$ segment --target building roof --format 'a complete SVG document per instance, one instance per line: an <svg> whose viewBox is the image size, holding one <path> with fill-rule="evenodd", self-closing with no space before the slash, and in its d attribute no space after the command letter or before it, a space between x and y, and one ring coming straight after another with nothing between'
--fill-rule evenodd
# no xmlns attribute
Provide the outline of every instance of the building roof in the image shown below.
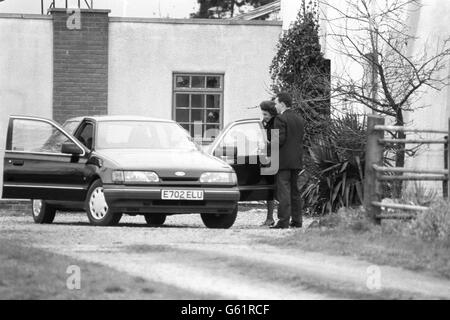
<svg viewBox="0 0 450 320"><path fill-rule="evenodd" d="M253 20L258 19L269 14L274 13L280 11L281 7L281 0L278 0L259 7L249 12L239 15L233 17L228 20Z"/></svg>

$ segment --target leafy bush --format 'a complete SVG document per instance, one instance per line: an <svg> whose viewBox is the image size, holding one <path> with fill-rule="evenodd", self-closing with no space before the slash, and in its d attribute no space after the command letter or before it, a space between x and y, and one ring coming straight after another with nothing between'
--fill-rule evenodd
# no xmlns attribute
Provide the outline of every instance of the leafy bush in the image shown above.
<svg viewBox="0 0 450 320"><path fill-rule="evenodd" d="M425 241L432 242L437 241L441 241L450 246L450 204L446 201L442 200L437 202L431 206L430 210L418 214L417 218L411 222L409 228L411 233L419 237Z"/></svg>
<svg viewBox="0 0 450 320"><path fill-rule="evenodd" d="M297 102L299 109L320 113L330 114L330 71L329 62L325 59L321 48L319 30L319 8L318 3L302 0L304 10L300 10L296 19L288 30L284 31L277 45L277 52L270 67L270 71L272 80L272 88L274 92L281 91L296 91L297 94L292 95L299 98Z"/></svg>
<svg viewBox="0 0 450 320"><path fill-rule="evenodd" d="M314 138L309 149L309 156L306 160L306 165L307 175L309 178L302 191L302 195L305 200L305 206L310 209L312 214L323 214L337 211L343 207L348 207L362 204L363 198L363 178L366 138L366 126L365 117L361 120L359 115L349 113L343 117L332 120L327 130L320 135Z"/></svg>
<svg viewBox="0 0 450 320"><path fill-rule="evenodd" d="M330 82L330 62L325 58L321 48L319 30L319 10L318 3L305 0L300 0L304 9L299 12L296 20L289 29L283 32L277 45L277 52L270 67L270 72L272 80L271 91L276 92L286 91L290 93L293 99L295 109L305 120L305 144L310 145L312 137L322 132L330 122L331 105Z"/></svg>

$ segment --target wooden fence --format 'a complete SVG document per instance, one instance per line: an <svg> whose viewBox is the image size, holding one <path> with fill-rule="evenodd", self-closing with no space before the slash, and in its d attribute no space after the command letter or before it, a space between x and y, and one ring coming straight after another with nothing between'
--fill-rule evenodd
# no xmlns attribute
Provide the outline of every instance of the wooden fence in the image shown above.
<svg viewBox="0 0 450 320"><path fill-rule="evenodd" d="M367 130L368 136L366 151L364 188L364 207L369 216L373 219L378 222L382 219L396 219L409 218L413 216L411 213L391 214L383 213L382 208L416 212L428 210L427 207L412 205L400 204L382 203L381 183L387 181L442 181L446 183L442 184L448 189L444 191L444 196L450 195L450 185L449 181L450 171L450 149L448 146L448 137L450 137L450 118L449 120L448 131L434 130L423 130L397 126L386 126L384 117L372 115L368 117L368 126ZM408 145L421 144L441 144L445 145L446 158L445 162L447 169L412 169L383 166L383 161L385 145L402 144ZM447 135L447 139L443 138L439 139L389 139L385 138L385 131L396 132L425 133L440 134ZM397 173L397 175L389 175L389 173Z"/></svg>

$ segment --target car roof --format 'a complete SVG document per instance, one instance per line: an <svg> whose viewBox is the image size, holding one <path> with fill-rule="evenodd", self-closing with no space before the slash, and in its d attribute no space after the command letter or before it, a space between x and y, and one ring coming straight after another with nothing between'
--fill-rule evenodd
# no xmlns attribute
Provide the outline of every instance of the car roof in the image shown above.
<svg viewBox="0 0 450 320"><path fill-rule="evenodd" d="M99 116L84 116L71 118L65 121L67 122L80 121L87 119L92 120L97 122L108 121L143 121L164 122L173 122L175 121L171 120L149 117L141 116L118 115L117 115L103 115Z"/></svg>
<svg viewBox="0 0 450 320"><path fill-rule="evenodd" d="M241 119L233 121L234 122L239 123L237 122L241 122L256 121L261 121L261 119L257 118L249 118L247 119Z"/></svg>
<svg viewBox="0 0 450 320"><path fill-rule="evenodd" d="M232 121L226 124L225 128L229 127L229 126L241 123L254 122L261 122L261 119L257 118L250 118L246 119L241 119Z"/></svg>

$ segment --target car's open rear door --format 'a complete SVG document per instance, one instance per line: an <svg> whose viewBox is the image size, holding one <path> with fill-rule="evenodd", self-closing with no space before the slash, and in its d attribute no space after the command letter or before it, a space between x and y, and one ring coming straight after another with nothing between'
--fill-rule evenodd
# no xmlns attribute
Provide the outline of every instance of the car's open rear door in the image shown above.
<svg viewBox="0 0 450 320"><path fill-rule="evenodd" d="M3 198L22 199L35 199L77 201L84 201L87 186L83 174L86 161L86 149L72 136L66 132L56 123L51 120L35 117L11 116L9 121L4 161L3 184ZM63 144L68 142L77 145L80 149L80 155L62 154L61 149Z"/></svg>
<svg viewBox="0 0 450 320"><path fill-rule="evenodd" d="M274 175L265 175L262 169L262 156L261 151L265 149L266 141L265 132L260 121L256 119L252 120L244 120L233 122L227 126L214 142L211 148L213 154L228 162L234 169L238 178L238 183L241 195L240 201L273 200L274 194Z"/></svg>

